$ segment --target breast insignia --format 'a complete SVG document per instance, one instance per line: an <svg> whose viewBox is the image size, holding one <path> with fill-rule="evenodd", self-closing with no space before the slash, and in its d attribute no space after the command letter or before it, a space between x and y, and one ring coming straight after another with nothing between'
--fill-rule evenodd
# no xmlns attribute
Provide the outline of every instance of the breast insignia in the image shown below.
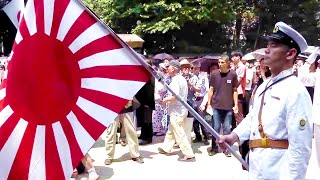
<svg viewBox="0 0 320 180"><path fill-rule="evenodd" d="M303 130L304 129L306 124L306 120L302 119L301 119L299 123L300 124L299 128Z"/></svg>

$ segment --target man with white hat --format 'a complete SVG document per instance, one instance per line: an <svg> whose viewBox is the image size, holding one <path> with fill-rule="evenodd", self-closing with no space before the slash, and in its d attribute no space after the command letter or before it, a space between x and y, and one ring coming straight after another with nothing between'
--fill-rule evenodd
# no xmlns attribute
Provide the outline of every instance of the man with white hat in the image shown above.
<svg viewBox="0 0 320 180"><path fill-rule="evenodd" d="M307 43L301 34L283 22L278 22L275 26L273 34L267 37L268 44L265 53L265 63L270 69L272 74L270 79L266 80L257 90L254 99L253 109L250 112L234 130L231 134L222 136L218 142L222 148L225 148L222 142L226 142L231 145L237 142L241 144L244 141L249 139L250 152L249 153L249 167L250 179L304 179L311 154L312 138L312 122L311 117L312 105L310 97L306 89L297 77L293 76L292 69L295 60L299 53L307 50Z"/></svg>

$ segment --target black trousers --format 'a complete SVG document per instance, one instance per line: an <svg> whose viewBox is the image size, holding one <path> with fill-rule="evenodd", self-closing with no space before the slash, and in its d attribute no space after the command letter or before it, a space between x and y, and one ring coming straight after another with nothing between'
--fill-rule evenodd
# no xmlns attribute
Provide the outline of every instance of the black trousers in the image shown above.
<svg viewBox="0 0 320 180"><path fill-rule="evenodd" d="M200 131L200 127L201 129L201 131L203 135L203 139L206 140L210 139L209 138L208 132L207 131L205 127L196 119L194 119L193 124L193 129L196 136L196 138L198 141L202 141L202 137Z"/></svg>
<svg viewBox="0 0 320 180"><path fill-rule="evenodd" d="M137 119L140 119L141 121L141 132L140 139L148 141L152 141L153 134L152 119L152 112L153 110L146 106L142 107L141 107L136 110Z"/></svg>
<svg viewBox="0 0 320 180"><path fill-rule="evenodd" d="M193 124L193 130L196 136L196 138L198 141L202 141L202 137L200 131L200 127L201 129L201 131L203 135L203 139L208 140L209 136L208 133L209 135L209 133L203 125L196 119L194 119ZM192 103L194 102L190 103L188 100L188 104L195 109L198 114L204 118L205 112L201 112L199 111L199 107L198 107L193 104L201 104L199 103ZM193 117L191 113L190 112L188 117ZM202 100L201 98L200 100Z"/></svg>
<svg viewBox="0 0 320 180"><path fill-rule="evenodd" d="M249 110L249 105L251 94L251 92L250 91L246 91L246 95L244 99L242 95L240 96L239 97L239 101L242 102L243 115L244 117L248 114ZM249 148L249 140L247 140L239 147L239 151L240 153L242 158L245 159L245 158L248 153L250 149ZM244 167L241 168L245 169Z"/></svg>

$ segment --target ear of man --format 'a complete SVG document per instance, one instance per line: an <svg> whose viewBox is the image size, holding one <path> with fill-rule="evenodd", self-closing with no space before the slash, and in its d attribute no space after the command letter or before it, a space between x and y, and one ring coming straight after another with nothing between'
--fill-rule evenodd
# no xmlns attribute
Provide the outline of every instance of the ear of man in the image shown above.
<svg viewBox="0 0 320 180"><path fill-rule="evenodd" d="M287 53L286 52L287 55L287 59L289 60L293 60L294 62L296 58L298 55L298 51L294 48L290 48L292 49L289 49Z"/></svg>

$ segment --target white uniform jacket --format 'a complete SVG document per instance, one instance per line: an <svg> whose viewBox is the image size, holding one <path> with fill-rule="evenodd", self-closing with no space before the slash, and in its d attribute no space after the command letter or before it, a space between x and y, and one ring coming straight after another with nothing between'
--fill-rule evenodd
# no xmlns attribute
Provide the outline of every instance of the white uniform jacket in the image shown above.
<svg viewBox="0 0 320 180"><path fill-rule="evenodd" d="M312 106L311 99L305 87L295 76L292 76L272 86L265 91L262 114L262 123L265 134L269 139L276 140L289 140L289 145L288 149L260 148L251 149L249 153L249 167L250 179L267 179L300 180L304 179L311 154L312 142L312 124L311 120ZM281 78L286 76L292 74L292 69L287 69L276 76L267 80L258 88L254 98L254 103L253 108L247 116L238 126L234 131L238 135L241 144L246 140L262 139L258 130L259 119L258 121L258 115L262 97L261 93L265 89L267 84L269 85Z"/></svg>

